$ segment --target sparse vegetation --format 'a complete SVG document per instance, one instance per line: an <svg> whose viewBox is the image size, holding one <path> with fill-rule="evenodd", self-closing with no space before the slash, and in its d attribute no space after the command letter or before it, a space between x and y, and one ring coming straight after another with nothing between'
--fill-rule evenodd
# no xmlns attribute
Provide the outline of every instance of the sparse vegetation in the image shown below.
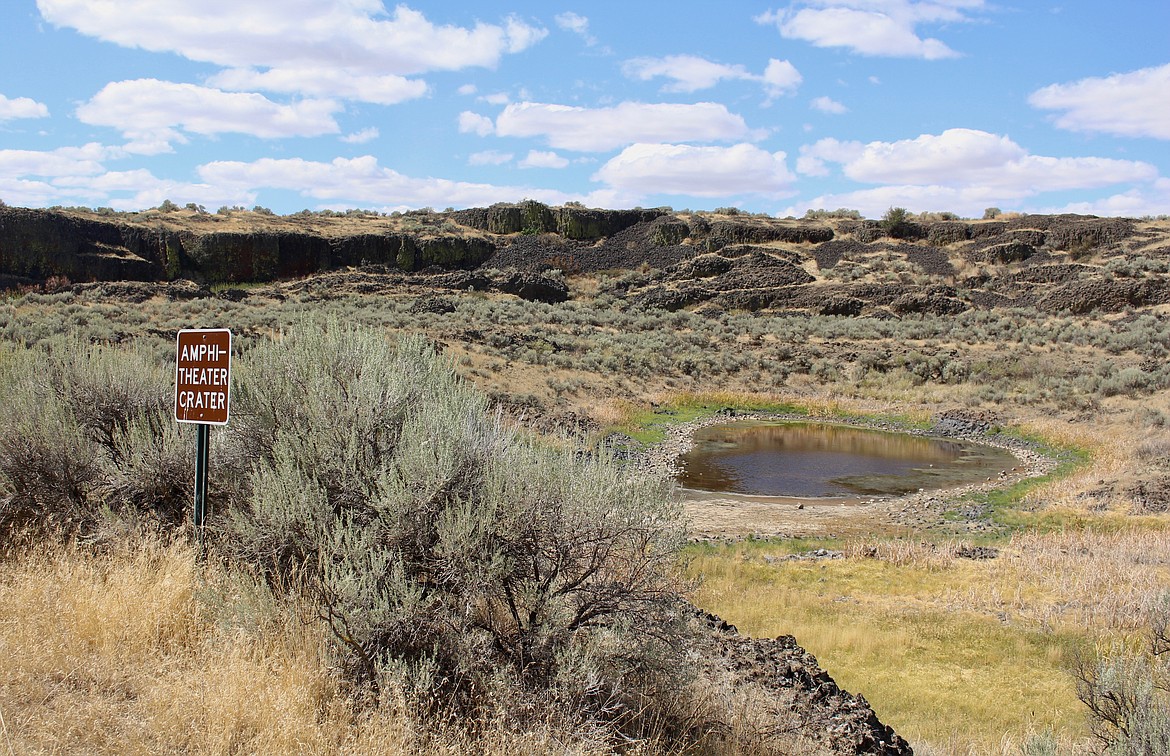
<svg viewBox="0 0 1170 756"><path fill-rule="evenodd" d="M288 750L289 736L308 750L539 751L675 750L708 734L704 748L759 752L762 704L732 697L725 673L679 659L683 629L666 598L687 584L669 570L684 535L652 484L593 449L612 432L622 455L662 439L669 427L717 413L762 410L920 429L944 410L986 415L992 437L1064 460L1050 476L965 495L939 495L862 523L849 508L733 543L688 546L691 576L705 579L691 598L756 637L793 633L847 689L861 693L923 753L1069 753L1093 745L1133 753L1135 715L1116 716L1100 703L1143 689L1158 703L1165 665L1142 640L1170 583L1166 542L1170 433L1163 399L1170 384L1170 325L1164 316L1165 245L1160 226L1099 219L1048 228L1049 218L997 212L980 222L893 207L880 224L843 209L811 213L814 224L703 212L665 220L656 246L622 236L630 266L598 270L596 256L610 241L571 243L547 227L549 207L537 202L495 208L528 213L509 263L570 289L570 300L549 305L493 290L463 291L453 282L520 275L504 268L404 275L390 263L261 284L89 283L72 276L21 282L0 299L0 420L11 433L0 442L0 518L6 522L0 602L21 606L21 622L1 622L0 706L16 751L103 750L110 741L145 750ZM168 418L173 332L197 322L232 327L240 353L231 427L214 435L216 529L209 560L196 568L180 534L190 489L190 435ZM192 206L143 211L144 222L174 231L333 225L399 235L502 238L464 225L460 212L303 211L285 219L226 205L212 215ZM629 564L652 564L653 586L590 627L573 627L572 565L586 565L580 536L615 540ZM204 698L257 699L255 717L232 713L181 731L160 705L186 678ZM96 599L99 584L135 583L116 604L161 606L153 575L187 597L164 606L178 619L158 629ZM589 530L600 510L662 517L651 529ZM517 565L548 564L537 543L556 543L566 569L546 586ZM71 594L87 596L89 620L48 623ZM73 535L61 547L31 549L29 527ZM1032 256L1008 259L989 253L1009 235ZM126 627L126 649L85 627ZM827 243L791 234L813 226L835 232ZM1082 652L1081 693L1068 671ZM923 230L902 236L888 232L900 221ZM664 249L683 256L681 266L651 255ZM62 730L62 711L89 725ZM60 208L95 221L108 212ZM986 547L995 558L960 556ZM839 558L806 558L821 547Z"/></svg>

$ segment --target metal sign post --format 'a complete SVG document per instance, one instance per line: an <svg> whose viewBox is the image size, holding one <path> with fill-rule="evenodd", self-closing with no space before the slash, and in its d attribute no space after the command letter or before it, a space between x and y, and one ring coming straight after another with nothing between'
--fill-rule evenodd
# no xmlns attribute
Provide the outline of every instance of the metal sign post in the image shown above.
<svg viewBox="0 0 1170 756"><path fill-rule="evenodd" d="M176 341L176 368L175 419L179 422L197 424L193 524L199 550L202 554L207 510L207 482L211 425L227 425L230 412L230 386L231 332L227 329L189 329L179 331Z"/></svg>

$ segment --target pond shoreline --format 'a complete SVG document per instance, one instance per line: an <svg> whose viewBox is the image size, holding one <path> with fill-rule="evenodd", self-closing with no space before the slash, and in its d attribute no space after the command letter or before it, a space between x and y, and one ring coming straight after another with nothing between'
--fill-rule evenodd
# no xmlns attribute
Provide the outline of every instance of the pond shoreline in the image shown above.
<svg viewBox="0 0 1170 756"><path fill-rule="evenodd" d="M896 432L923 437L951 439L978 443L1008 451L1018 463L983 482L885 497L855 497L824 499L789 497L759 497L678 490L691 522L691 539L699 541L818 536L829 537L856 530L890 530L906 532L947 529L974 536L994 529L977 506L959 510L959 520L943 518L965 496L1007 487L1025 479L1047 475L1059 465L1058 460L1037 450L1034 444L1020 439L995 435L969 428L954 433L955 423L937 423L929 429L909 428L893 421L824 419L791 413L725 411L665 428L666 439L650 447L643 456L643 469L651 475L675 478L678 457L693 448L695 431L708 426L741 421L786 421L816 423Z"/></svg>

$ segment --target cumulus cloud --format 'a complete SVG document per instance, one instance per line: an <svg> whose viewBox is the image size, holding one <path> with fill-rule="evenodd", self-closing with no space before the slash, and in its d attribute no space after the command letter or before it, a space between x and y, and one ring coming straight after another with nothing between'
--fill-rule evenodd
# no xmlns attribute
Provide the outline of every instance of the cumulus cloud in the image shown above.
<svg viewBox="0 0 1170 756"><path fill-rule="evenodd" d="M1170 64L1120 74L1088 78L1067 84L1054 84L1035 91L1029 98L1029 103L1037 108L1064 112L1054 119L1057 127L1078 131L1100 132L1124 136L1170 139Z"/></svg>
<svg viewBox="0 0 1170 756"><path fill-rule="evenodd" d="M829 114L843 114L848 112L848 108L841 103L834 100L826 96L820 96L811 101L810 106L812 109Z"/></svg>
<svg viewBox="0 0 1170 756"><path fill-rule="evenodd" d="M1156 167L1144 162L1092 157L1056 157L1033 155L1006 136L970 129L951 129L938 134L891 142L843 142L829 138L801 148L796 170L807 175L828 175L830 163L838 164L843 174L854 181L882 186L815 198L803 206L790 208L790 214L799 214L810 207L853 207L872 217L892 205L923 209L950 210L970 215L984 207L1014 203L1047 192L1103 188L1124 183L1148 183L1160 181Z"/></svg>
<svg viewBox="0 0 1170 756"><path fill-rule="evenodd" d="M192 3L181 0L38 0L38 8L48 22L128 47L178 54L187 58L245 72L232 75L277 87L295 86L298 74L307 74L303 93L313 95L334 80L350 77L370 83L373 102L407 99L417 95L419 83L410 83L400 77L435 71L496 66L504 54L521 52L544 38L548 31L513 16L499 24L477 23L470 27L434 24L420 12L401 4L388 14L379 0L251 0L247 2ZM365 89L352 86L344 96L365 100Z"/></svg>
<svg viewBox="0 0 1170 756"><path fill-rule="evenodd" d="M144 169L126 171L108 170L105 161L127 157L127 152L121 148L91 143L78 147L64 147L49 151L0 150L0 195L9 203L31 207L65 203L92 206L108 206L124 210L134 210L157 205L164 199L209 205L246 204L254 200L254 194L233 188L226 191L208 184L161 179Z"/></svg>
<svg viewBox="0 0 1170 756"><path fill-rule="evenodd" d="M679 194L703 197L719 197L749 194L778 195L786 191L794 178L786 166L786 155L782 152L770 153L753 145L744 143L726 147L639 143L628 147L601 167L592 177L620 191L637 195Z"/></svg>
<svg viewBox="0 0 1170 756"><path fill-rule="evenodd" d="M459 114L458 121L458 128L461 133L474 133L480 136L485 136L492 133L495 127L491 119L485 116L469 111L464 111Z"/></svg>
<svg viewBox="0 0 1170 756"><path fill-rule="evenodd" d="M671 80L662 89L669 92L692 92L713 87L723 80L740 80L760 82L765 85L772 96L797 89L803 78L791 63L774 59L770 60L763 74L753 74L743 66L717 63L695 55L672 55L659 58L645 57L630 59L623 64L623 71L627 77L643 81L659 78Z"/></svg>
<svg viewBox="0 0 1170 756"><path fill-rule="evenodd" d="M0 176L26 178L30 176L45 177L91 176L105 171L104 163L107 159L119 156L120 152L94 142L81 147L64 147L49 151L43 151L4 149L0 150Z"/></svg>
<svg viewBox="0 0 1170 756"><path fill-rule="evenodd" d="M1041 208L1036 212L1049 213L1072 213L1097 215L1107 217L1137 217L1165 215L1170 203L1170 178L1160 178L1148 187L1136 187L1124 192L1097 199L1072 203L1057 207Z"/></svg>
<svg viewBox="0 0 1170 756"><path fill-rule="evenodd" d="M333 97L385 105L392 105L424 96L428 90L426 82L392 74L378 75L366 75L342 68L303 68L285 67L262 72L252 69L237 68L225 70L209 78L206 83L213 87L236 91L264 90L274 92L300 94L323 98Z"/></svg>
<svg viewBox="0 0 1170 756"><path fill-rule="evenodd" d="M153 78L109 83L90 100L77 108L77 116L84 123L115 128L131 141L126 149L143 153L168 151L171 142L186 142L183 132L205 135L240 133L265 138L305 136L339 133L340 129L332 114L340 108L335 102L327 100L304 100L287 105L276 103L258 94L250 93L232 93L196 85L161 81Z"/></svg>
<svg viewBox="0 0 1170 756"><path fill-rule="evenodd" d="M802 83L802 76L794 66L787 60L770 59L762 78L772 94L778 94L795 90Z"/></svg>
<svg viewBox="0 0 1170 756"><path fill-rule="evenodd" d="M513 153L502 152L493 150L487 150L473 153L468 158L468 164L477 166L490 165L502 165L511 161L514 157Z"/></svg>
<svg viewBox="0 0 1170 756"><path fill-rule="evenodd" d="M566 167L569 164L569 160L552 151L545 151L531 150L517 165L522 168L549 168L558 169Z"/></svg>
<svg viewBox="0 0 1170 756"><path fill-rule="evenodd" d="M380 133L376 127L369 127L343 137L342 136L341 141L351 144L363 144L379 137Z"/></svg>
<svg viewBox="0 0 1170 756"><path fill-rule="evenodd" d="M938 135L922 135L914 139L891 142L870 142L858 153L852 145L844 148L848 157L843 166L843 173L852 180L869 183L957 186L978 185L1021 196L1036 192L1107 186L1121 182L1154 180L1158 171L1148 163L1104 158L1059 158L1033 155L1007 137L970 129L950 129Z"/></svg>
<svg viewBox="0 0 1170 756"><path fill-rule="evenodd" d="M8 120L42 118L50 116L47 105L26 97L9 98L0 93L0 122Z"/></svg>
<svg viewBox="0 0 1170 756"><path fill-rule="evenodd" d="M819 47L843 47L860 54L873 56L921 58L931 60L956 57L958 53L938 39L920 36L916 27L925 24L951 23L969 20L968 12L984 7L983 0L949 0L945 2L914 2L910 0L890 0L886 2L872 2L868 0L818 0L814 2L796 3L786 9L766 12L756 17L757 23L776 26L783 37L805 41Z"/></svg>
<svg viewBox="0 0 1170 756"><path fill-rule="evenodd" d="M690 104L650 104L627 102L608 108L592 108L530 102L508 105L495 122L496 135L514 137L542 137L554 148L588 152L602 152L638 142L729 141L754 137L741 116L732 113L722 104L706 102Z"/></svg>
<svg viewBox="0 0 1170 756"><path fill-rule="evenodd" d="M289 190L320 201L341 201L379 207L453 206L458 207L481 206L502 201L513 201L519 197L530 197L552 204L560 204L575 197L562 192L522 186L501 186L433 178L413 178L379 165L375 156L365 156L351 159L337 158L328 163L301 159L262 159L250 162L218 161L199 166L198 173L203 181L222 190L253 191L263 188Z"/></svg>

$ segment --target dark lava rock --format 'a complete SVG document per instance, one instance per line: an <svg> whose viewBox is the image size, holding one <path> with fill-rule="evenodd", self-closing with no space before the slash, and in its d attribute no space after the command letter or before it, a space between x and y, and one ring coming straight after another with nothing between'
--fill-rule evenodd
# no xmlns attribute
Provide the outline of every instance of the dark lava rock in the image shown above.
<svg viewBox="0 0 1170 756"><path fill-rule="evenodd" d="M939 291L924 290L908 292L899 297L890 304L892 311L899 314L915 313L941 315L953 315L968 309L968 305L954 296L953 291L949 294ZM936 289L945 287L931 287Z"/></svg>
<svg viewBox="0 0 1170 756"><path fill-rule="evenodd" d="M247 298L249 294L247 290L238 288L227 288L218 292L218 297L225 300L235 302L239 302Z"/></svg>
<svg viewBox="0 0 1170 756"><path fill-rule="evenodd" d="M950 436L977 435L986 433L997 421L996 416L990 412L961 408L941 412L935 416L933 430L937 434Z"/></svg>
<svg viewBox="0 0 1170 756"><path fill-rule="evenodd" d="M1133 514L1161 514L1170 511L1170 477L1162 477L1140 481L1126 490L1126 493L1133 503Z"/></svg>
<svg viewBox="0 0 1170 756"><path fill-rule="evenodd" d="M442 314L451 313L456 311L456 306L450 299L442 297L419 297L412 304L410 308L410 313L431 313Z"/></svg>
<svg viewBox="0 0 1170 756"><path fill-rule="evenodd" d="M1073 314L1085 314L1093 311L1108 312L1118 312L1130 307L1161 304L1170 302L1170 282L1159 280L1090 279L1071 282L1060 286L1038 302L1040 308L1049 312L1069 312Z"/></svg>
<svg viewBox="0 0 1170 756"><path fill-rule="evenodd" d="M669 311L676 311L686 307L704 302L715 296L715 292L699 287L692 286L675 289L669 289L661 287L652 288L642 293L634 300L635 304L644 308L662 309Z"/></svg>
<svg viewBox="0 0 1170 756"><path fill-rule="evenodd" d="M569 297L569 290L567 285L562 281L538 274L521 271L516 271L502 280L494 281L494 287L500 291L518 296L526 301L537 301L550 304L566 301Z"/></svg>
<svg viewBox="0 0 1170 756"><path fill-rule="evenodd" d="M955 555L958 558L973 560L988 560L997 558L1000 550L994 547L982 546L961 546L956 550Z"/></svg>
<svg viewBox="0 0 1170 756"><path fill-rule="evenodd" d="M715 251L733 244L765 244L771 242L804 243L821 243L831 240L835 235L830 227L810 224L788 225L743 219L735 221L717 221L712 223L710 232L705 241L708 251Z"/></svg>
<svg viewBox="0 0 1170 756"><path fill-rule="evenodd" d="M672 267L668 272L670 278L675 280L684 279L707 278L719 275L728 271L733 267L733 260L714 254L705 254L680 263Z"/></svg>
<svg viewBox="0 0 1170 756"><path fill-rule="evenodd" d="M821 307L819 311L821 315L848 316L854 317L861 314L864 304L861 300L853 297L841 296L834 296L828 298Z"/></svg>
<svg viewBox="0 0 1170 756"><path fill-rule="evenodd" d="M747 638L739 635L736 628L717 617L696 610L697 619L707 626L713 659L722 659L731 669L739 684L758 688L771 693L781 700L791 697L790 711L776 714L791 716L802 735L821 742L821 746L836 754L869 754L879 756L910 756L914 753L909 744L890 727L881 722L864 697L842 690L828 673L820 667L815 657L799 645L793 636L785 635L770 639Z"/></svg>

